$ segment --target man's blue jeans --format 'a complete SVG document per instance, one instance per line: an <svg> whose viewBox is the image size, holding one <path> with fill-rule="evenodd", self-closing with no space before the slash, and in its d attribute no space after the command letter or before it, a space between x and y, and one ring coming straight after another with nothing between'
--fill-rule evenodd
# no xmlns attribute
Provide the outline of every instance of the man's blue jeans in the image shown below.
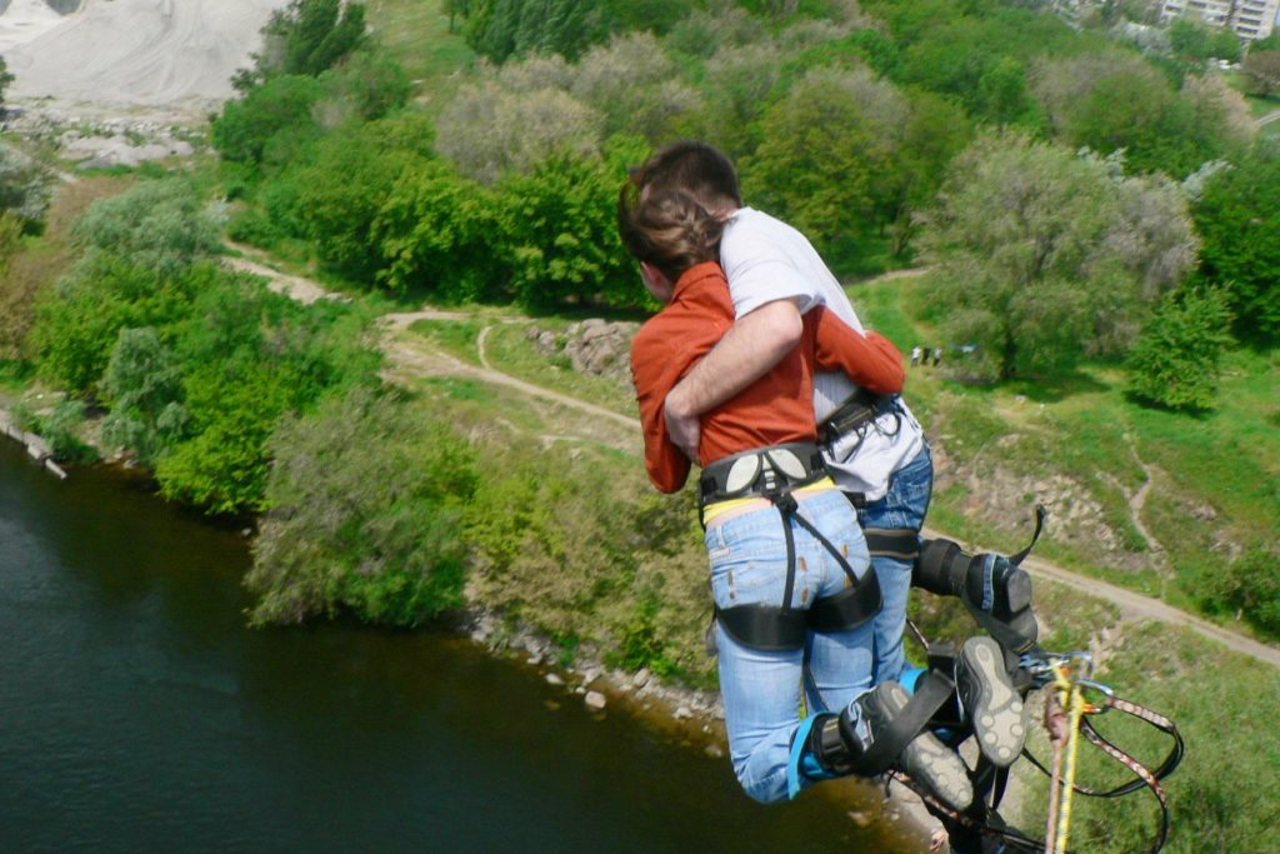
<svg viewBox="0 0 1280 854"><path fill-rule="evenodd" d="M890 680L899 680L906 665L903 638L906 622L906 611L914 563L889 557L876 556L871 559L881 587L883 606L873 623L875 632L873 676L875 685ZM861 508L858 514L864 528L893 530L906 529L920 532L931 500L933 481L933 464L930 450L927 443L912 461L893 474L888 492L884 497Z"/></svg>
<svg viewBox="0 0 1280 854"><path fill-rule="evenodd" d="M733 768L746 793L760 802L784 801L788 795L787 771L791 742L801 722L802 700L806 700L809 712L838 711L871 685L873 623L849 631L809 635L805 648L791 651L758 650L738 643L717 623L720 681ZM719 609L748 604L781 606L785 588L787 562L783 523L779 510L770 507L732 518L708 529L705 539L710 559L712 593ZM853 508L841 492L832 490L801 499L798 512L829 540L861 579L871 565L864 537ZM831 596L847 588L847 578L836 558L794 520L790 524L795 537L796 567L792 606L804 610L817 598Z"/></svg>

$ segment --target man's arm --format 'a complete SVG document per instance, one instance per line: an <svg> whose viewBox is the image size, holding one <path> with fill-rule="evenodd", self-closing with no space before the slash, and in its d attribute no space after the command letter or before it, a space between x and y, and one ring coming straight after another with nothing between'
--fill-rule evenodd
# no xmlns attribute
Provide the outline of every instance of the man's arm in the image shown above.
<svg viewBox="0 0 1280 854"><path fill-rule="evenodd" d="M783 299L767 303L739 319L716 345L665 398L665 414L669 438L692 459L697 459L699 436L699 416L732 398L770 370L797 345L803 333L803 320L799 307L801 300Z"/></svg>

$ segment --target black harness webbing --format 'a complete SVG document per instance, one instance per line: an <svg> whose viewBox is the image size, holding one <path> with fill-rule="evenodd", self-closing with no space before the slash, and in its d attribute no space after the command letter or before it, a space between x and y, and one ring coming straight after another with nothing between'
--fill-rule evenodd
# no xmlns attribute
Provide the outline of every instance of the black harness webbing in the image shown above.
<svg viewBox="0 0 1280 854"><path fill-rule="evenodd" d="M866 622L879 612L882 602L880 587L874 570L870 568L860 580L849 562L829 540L798 512L798 504L790 491L765 495L777 508L781 517L786 547L787 571L782 606L742 605L715 611L715 617L734 640L744 645L764 650L792 650L805 647L808 631L829 632L853 628ZM836 595L815 600L808 610L797 610L792 607L795 583L796 561L793 521L807 531L834 557L849 581L850 587Z"/></svg>
<svg viewBox="0 0 1280 854"><path fill-rule="evenodd" d="M910 742L926 728L930 720L952 695L955 689L954 681L942 674L930 669L917 685L915 692L905 707L883 726L877 728L875 741L859 759L858 773L872 776L884 773L894 764Z"/></svg>
<svg viewBox="0 0 1280 854"><path fill-rule="evenodd" d="M920 550L919 532L914 529L897 529L863 528L870 554L874 557L879 556L888 557L910 562L914 562L918 557Z"/></svg>

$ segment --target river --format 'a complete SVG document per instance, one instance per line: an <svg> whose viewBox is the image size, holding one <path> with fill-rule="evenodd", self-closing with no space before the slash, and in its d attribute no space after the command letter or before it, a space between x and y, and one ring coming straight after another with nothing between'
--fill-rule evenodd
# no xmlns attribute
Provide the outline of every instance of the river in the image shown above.
<svg viewBox="0 0 1280 854"><path fill-rule="evenodd" d="M853 808L879 815L879 798L865 789L841 789L841 799L811 795L785 807L762 808L740 794L726 760L708 757L615 710L598 717L530 667L493 657L464 638L433 632L394 633L341 624L270 630L246 629L241 579L250 558L241 532L211 525L148 494L144 487L106 471L78 469L63 483L35 468L15 443L0 441L0 852L327 852L331 851L576 852L919 851L922 836L882 817L863 830L846 814Z"/></svg>

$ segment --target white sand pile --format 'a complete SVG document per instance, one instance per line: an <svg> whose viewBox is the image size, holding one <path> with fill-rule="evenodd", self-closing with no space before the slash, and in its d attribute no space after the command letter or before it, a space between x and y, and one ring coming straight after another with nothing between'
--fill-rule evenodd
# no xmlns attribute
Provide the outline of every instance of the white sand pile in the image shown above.
<svg viewBox="0 0 1280 854"><path fill-rule="evenodd" d="M42 0L13 0L0 16L0 51L15 79L6 96L11 102L48 97L65 104L86 103L104 106L163 106L218 102L232 95L229 80L237 69L248 65L250 53L260 47L260 31L274 9L283 7L289 0L85 0L80 11L61 17Z"/></svg>

